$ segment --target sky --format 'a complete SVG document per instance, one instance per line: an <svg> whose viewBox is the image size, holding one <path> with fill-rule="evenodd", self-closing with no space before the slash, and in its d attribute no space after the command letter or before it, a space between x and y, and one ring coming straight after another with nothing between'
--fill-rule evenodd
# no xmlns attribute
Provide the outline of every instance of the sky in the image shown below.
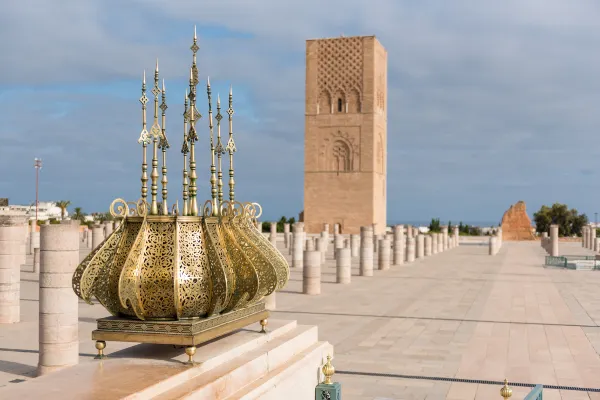
<svg viewBox="0 0 600 400"><path fill-rule="evenodd" d="M264 220L295 216L303 209L305 41L313 38L375 34L388 52L388 103L387 222L427 221L433 217L455 221L499 221L506 208L523 199L531 216L542 204L565 203L594 219L599 205L597 136L600 131L600 2L593 0L400 0L340 1L222 0L217 2L134 0L32 0L4 2L0 20L0 177L0 197L9 197L12 204L31 204L35 198L34 157L44 160L40 176L40 201L67 200L89 212L106 211L115 197L134 200L140 197L141 148L137 141L141 129L140 86L144 68L151 84L156 57L167 91L167 133L171 146L168 155L170 204L181 198L182 105L189 73L194 24L199 36L199 73L202 81L209 75L213 93L225 99L229 85L233 85L236 179L236 198L259 203L264 207ZM198 153L199 199L209 199L209 157L205 83L199 84L199 110L203 115Z"/></svg>

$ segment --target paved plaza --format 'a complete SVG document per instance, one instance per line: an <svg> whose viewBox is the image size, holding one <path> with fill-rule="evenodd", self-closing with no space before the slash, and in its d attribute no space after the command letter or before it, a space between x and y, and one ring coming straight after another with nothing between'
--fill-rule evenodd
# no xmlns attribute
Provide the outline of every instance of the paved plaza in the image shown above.
<svg viewBox="0 0 600 400"><path fill-rule="evenodd" d="M567 270L541 267L545 253L537 242L505 242L498 255L490 257L487 246L466 245L385 271L376 271L373 277L358 277L358 258L353 259L353 275L351 285L336 284L335 262L330 253L322 273L321 296L301 295L302 272L293 269L288 286L277 295L277 311L273 313L272 319L296 319L300 324L318 325L320 338L334 344L336 380L343 384L343 399L501 399L498 385L438 381L431 378L451 378L500 381L506 378L514 382L594 388L600 388L600 272ZM27 272L31 266L22 268L21 299L22 323L0 326L0 386L17 385L20 380L33 379L38 359L38 282L35 274ZM80 302L80 362L94 362L95 350L91 335L96 319L108 313L99 305L93 306ZM600 393L569 390L544 390L544 399L600 399ZM561 243L561 254L592 254L578 243ZM131 344L110 342L106 349L107 354L124 349ZM513 387L513 398L522 399L529 389Z"/></svg>

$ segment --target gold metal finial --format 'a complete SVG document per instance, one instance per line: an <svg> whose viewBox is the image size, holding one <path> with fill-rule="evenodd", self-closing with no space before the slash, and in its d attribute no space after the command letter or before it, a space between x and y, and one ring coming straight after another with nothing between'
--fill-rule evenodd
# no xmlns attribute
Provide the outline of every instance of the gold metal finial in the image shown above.
<svg viewBox="0 0 600 400"><path fill-rule="evenodd" d="M162 116L161 123L162 127L161 136L159 143L159 147L162 151L162 177L161 181L162 187L162 214L167 216L169 212L167 200L168 192L167 186L168 182L167 173L166 150L170 147L166 135L166 110L168 107L166 103L166 92L164 78L162 84L162 101L160 107L162 111Z"/></svg>
<svg viewBox="0 0 600 400"><path fill-rule="evenodd" d="M146 76L145 69L143 74L142 89L142 95L139 100L142 105L142 129L138 143L141 143L143 152L142 156L142 172L141 181L142 185L141 190L141 196L144 201L147 197L147 190L148 192L147 183L148 179L147 172L147 146L150 142L149 134L147 130L146 117L146 105L148 101L148 97L146 95Z"/></svg>
<svg viewBox="0 0 600 400"><path fill-rule="evenodd" d="M152 140L153 146L152 171L150 176L151 180L151 200L150 215L158 215L158 204L157 200L158 184L158 147L159 141L162 135L162 130L158 121L158 114L159 104L158 97L161 92L159 85L159 81L158 58L156 62L156 67L154 75L154 85L151 92L154 96L154 117L153 124L150 131L150 135Z"/></svg>
<svg viewBox="0 0 600 400"><path fill-rule="evenodd" d="M218 200L219 204L223 204L223 184L222 159L222 155L226 153L221 140L221 124L222 116L221 112L220 97L218 93L217 102L217 112L216 116L217 124L217 142L215 152L218 158L217 182L218 192Z"/></svg>
<svg viewBox="0 0 600 400"><path fill-rule="evenodd" d="M197 191L196 183L197 179L195 153L195 143L198 139L195 125L197 121L201 116L197 110L195 105L196 99L196 92L194 72L193 67L190 70L190 91L188 96L190 101L188 114L189 122L188 140L190 141L190 167L189 180L190 178L189 189L190 200L189 211L190 215L194 216L198 216Z"/></svg>
<svg viewBox="0 0 600 400"><path fill-rule="evenodd" d="M333 384L332 377L335 373L335 369L331 363L331 357L329 354L327 357L327 361L323 367L322 366L322 371L325 377L324 381L321 383L325 384L329 384L327 385Z"/></svg>
<svg viewBox="0 0 600 400"><path fill-rule="evenodd" d="M211 161L210 172L211 172L210 179L211 193L212 211L212 215L214 216L218 215L218 211L219 209L217 201L217 182L215 160L215 150L213 129L212 106L212 102L210 80L208 76L207 81L207 88L208 106L209 120L210 142Z"/></svg>
<svg viewBox="0 0 600 400"><path fill-rule="evenodd" d="M508 382L506 378L504 381L504 386L501 388L500 393L503 398L506 399L510 398L512 395L512 389L508 386Z"/></svg>
<svg viewBox="0 0 600 400"><path fill-rule="evenodd" d="M186 88L184 100L184 114L183 112L184 122L183 129L184 133L183 142L181 152L183 155L183 216L189 215L188 187L189 182L188 181L187 156L189 152L188 139L187 133L188 115L188 93Z"/></svg>
<svg viewBox="0 0 600 400"><path fill-rule="evenodd" d="M235 201L235 195L234 186L235 188L234 174L233 153L236 152L236 148L235 143L233 138L232 119L234 112L232 104L232 88L230 85L229 98L229 106L227 112L229 116L229 137L226 149L229 153L230 168L229 169L229 199L231 202Z"/></svg>

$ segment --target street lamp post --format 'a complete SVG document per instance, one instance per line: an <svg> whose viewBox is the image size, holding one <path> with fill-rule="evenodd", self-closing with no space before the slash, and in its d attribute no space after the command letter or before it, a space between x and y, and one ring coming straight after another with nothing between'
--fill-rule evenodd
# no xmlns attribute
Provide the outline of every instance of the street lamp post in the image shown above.
<svg viewBox="0 0 600 400"><path fill-rule="evenodd" d="M36 209L35 220L35 226L37 226L38 216L38 206L39 202L38 197L39 189L38 191L39 185L39 172L42 167L42 160L39 158L35 158L34 161L34 166L36 170L36 201L35 205Z"/></svg>

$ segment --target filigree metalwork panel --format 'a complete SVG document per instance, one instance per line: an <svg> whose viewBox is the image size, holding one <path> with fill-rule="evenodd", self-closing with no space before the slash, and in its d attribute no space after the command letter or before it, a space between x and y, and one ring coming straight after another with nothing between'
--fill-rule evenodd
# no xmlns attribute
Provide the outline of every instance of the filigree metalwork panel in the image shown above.
<svg viewBox="0 0 600 400"><path fill-rule="evenodd" d="M229 304L225 308L226 312L243 306L249 302L252 302L257 297L259 283L258 280L258 275L251 261L237 243L235 236L231 229L231 220L227 218L223 218L222 230L225 246L230 260L234 267L235 279L235 288Z"/></svg>
<svg viewBox="0 0 600 400"><path fill-rule="evenodd" d="M95 283L100 272L104 269L109 269L112 262L122 235L123 230L121 226L119 228L106 238L104 242L100 245L98 250L90 261L81 279L81 290L82 298L91 305L91 297L95 295L95 291L96 287Z"/></svg>
<svg viewBox="0 0 600 400"><path fill-rule="evenodd" d="M178 318L182 318L201 317L207 315L209 309L211 298L211 281L212 277L210 271L207 251L204 244L202 223L198 222L178 222L178 257L179 261L176 288L177 314Z"/></svg>
<svg viewBox="0 0 600 400"><path fill-rule="evenodd" d="M220 313L225 307L228 299L232 294L228 291L234 288L230 286L231 281L228 282L228 276L233 274L229 272L228 259L223 248L221 238L217 226L218 218L204 218L204 224L203 222L205 246L207 250L209 258L209 267L212 279L212 297L208 313L209 316Z"/></svg>
<svg viewBox="0 0 600 400"><path fill-rule="evenodd" d="M264 274L270 274L272 269L276 276L276 288L272 290L279 290L283 288L289 279L290 272L288 263L281 253L269 242L265 236L261 234L249 220L243 220L239 222L239 228L245 235L266 257L269 261L270 268ZM272 291L268 293L269 295Z"/></svg>
<svg viewBox="0 0 600 400"><path fill-rule="evenodd" d="M107 267L100 270L96 283L95 296L106 309L114 315L136 316L133 310L124 308L119 301L119 280L123 268L142 226L141 222L132 222L128 220L124 220L121 225L123 232L122 236L112 263L109 268Z"/></svg>
<svg viewBox="0 0 600 400"><path fill-rule="evenodd" d="M124 308L132 310L139 319L145 320L145 314L142 302L139 295L140 276L142 269L142 262L144 249L146 245L147 233L148 228L146 220L144 220L128 255L120 275L118 290L120 303Z"/></svg>
<svg viewBox="0 0 600 400"><path fill-rule="evenodd" d="M146 242L143 249L140 262L139 289L139 296L146 318L172 318L175 313L174 292L173 288L174 274L174 249L176 245L174 239L175 223L148 222Z"/></svg>

